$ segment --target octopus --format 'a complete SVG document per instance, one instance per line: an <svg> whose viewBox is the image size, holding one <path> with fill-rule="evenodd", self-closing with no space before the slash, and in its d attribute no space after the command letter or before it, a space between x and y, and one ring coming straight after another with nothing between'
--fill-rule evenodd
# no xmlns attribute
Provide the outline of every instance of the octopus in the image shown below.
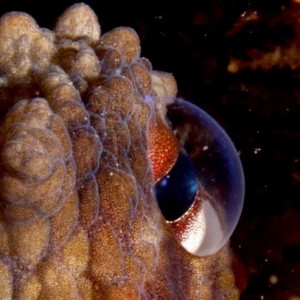
<svg viewBox="0 0 300 300"><path fill-rule="evenodd" d="M160 299L202 299L239 299L239 294L232 269L232 255L228 244L214 254L201 257L188 252L180 244L168 226L156 202L153 186L158 179L168 172L177 155L176 145L173 133L166 119L166 105L165 96L174 97L178 91L174 77L170 74L153 70L150 61L140 56L140 43L136 32L130 28L118 27L102 35L97 16L89 6L81 3L69 7L59 18L53 31L39 27L30 15L20 12L10 12L0 18L0 145L1 152L0 167L0 299L103 299L107 300Z"/></svg>

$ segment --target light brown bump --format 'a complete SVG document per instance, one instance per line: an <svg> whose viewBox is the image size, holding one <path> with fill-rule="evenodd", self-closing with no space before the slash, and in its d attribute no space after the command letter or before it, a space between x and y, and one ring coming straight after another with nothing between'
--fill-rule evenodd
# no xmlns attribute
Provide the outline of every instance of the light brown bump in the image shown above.
<svg viewBox="0 0 300 300"><path fill-rule="evenodd" d="M94 282L100 283L104 289L109 288L112 281L116 278L122 276L123 263L122 252L119 241L116 237L115 233L110 224L103 221L104 220L99 219L99 221L95 224L90 232L91 240L91 250L90 254L91 264L90 271ZM105 252L105 257L101 256Z"/></svg>
<svg viewBox="0 0 300 300"><path fill-rule="evenodd" d="M134 63L136 64L133 64L131 69L135 79L135 83L136 83L138 89L142 95L147 96L145 95L150 95L152 92L152 80L149 72L143 64L139 63Z"/></svg>
<svg viewBox="0 0 300 300"><path fill-rule="evenodd" d="M157 95L160 96L164 96L175 97L177 93L177 84L175 79L173 75L169 73L157 71L151 71L151 76L153 84L153 88Z"/></svg>
<svg viewBox="0 0 300 300"><path fill-rule="evenodd" d="M81 98L79 93L75 88L73 85L68 82L66 83L60 84L48 93L46 93L47 98L50 104L54 111L55 111L56 108L61 106L65 104L66 103L73 102L80 99Z"/></svg>
<svg viewBox="0 0 300 300"><path fill-rule="evenodd" d="M45 96L52 110L56 112L56 109L65 104L71 102L77 101L81 99L79 91L75 88L73 84L68 78L66 73L62 69L56 68L50 71L40 78L41 82L41 89Z"/></svg>
<svg viewBox="0 0 300 300"><path fill-rule="evenodd" d="M69 195L64 204L62 208L54 215L50 219L51 232L50 233L50 241L52 249L58 250L65 243L67 239L75 228L78 220L79 214L78 200L77 193L73 192L73 193Z"/></svg>
<svg viewBox="0 0 300 300"><path fill-rule="evenodd" d="M78 290L82 300L90 300L95 298L94 288L93 284L91 280L87 279L85 275L81 275L76 278L77 286ZM98 295L97 297L99 298Z"/></svg>
<svg viewBox="0 0 300 300"><path fill-rule="evenodd" d="M29 276L24 277L24 278L19 284L18 290L20 299L29 300L36 300L40 299L40 295L42 290L42 284L39 280L38 276L34 274L30 274Z"/></svg>
<svg viewBox="0 0 300 300"><path fill-rule="evenodd" d="M79 128L74 130L71 134L72 143L73 147L73 154L77 168L76 173L77 179L84 178L88 177L92 172L96 172L99 166L99 162L101 151L101 147L102 145L96 132L94 129L88 127Z"/></svg>
<svg viewBox="0 0 300 300"><path fill-rule="evenodd" d="M142 102L137 99L134 97L136 100L134 104L134 110L133 115L134 113L134 119L137 125L139 126L140 130L144 131L144 133L147 129L148 128L151 117L153 114L153 107L147 103L146 102Z"/></svg>
<svg viewBox="0 0 300 300"><path fill-rule="evenodd" d="M25 109L27 106L29 102L28 100L21 100L17 102L13 107L6 115L1 127L1 134L2 138L7 139L7 135L10 135L10 129L13 125L14 123L18 122L18 121L24 113Z"/></svg>
<svg viewBox="0 0 300 300"><path fill-rule="evenodd" d="M67 159L71 156L72 152L72 146L71 142L70 137L65 126L65 125L59 115L55 114L51 115L51 119L49 128L54 134L58 140L62 148L63 152L63 157Z"/></svg>
<svg viewBox="0 0 300 300"><path fill-rule="evenodd" d="M80 186L78 190L79 195L80 217L80 222L84 228L88 228L96 221L99 214L99 202L100 200L98 186L96 180L94 176L91 176L90 178L83 182Z"/></svg>
<svg viewBox="0 0 300 300"><path fill-rule="evenodd" d="M149 59L148 59L144 57L140 57L137 61L139 63L143 64L146 69L150 72L153 70L152 65Z"/></svg>
<svg viewBox="0 0 300 300"><path fill-rule="evenodd" d="M52 56L55 54L55 48L51 39L49 41L49 36L45 35L43 31L40 31L34 19L30 16L24 13L19 13L14 12L4 15L0 20L0 38L1 42L0 47L0 67L2 71L10 81L16 80L19 81L24 81L26 77L32 69L33 63L35 63L37 67L44 68L48 67Z"/></svg>
<svg viewBox="0 0 300 300"><path fill-rule="evenodd" d="M113 47L122 54L126 62L130 64L137 59L140 55L140 44L139 37L133 29L126 27L119 27L113 29L102 36L100 40L100 46L106 48Z"/></svg>
<svg viewBox="0 0 300 300"><path fill-rule="evenodd" d="M30 178L36 180L43 180L49 177L52 173L52 161L45 151L39 151L38 146L33 151L32 146L33 145L28 143L28 140L22 141L21 137L16 141L11 141L5 144L2 151L3 158L7 169L16 172L19 176L23 176L26 178ZM31 139L31 143L32 141L35 139Z"/></svg>
<svg viewBox="0 0 300 300"><path fill-rule="evenodd" d="M60 253L61 260L65 267L76 277L80 274L85 271L88 265L89 257L89 242L87 233L81 226L77 226L74 232L65 244L62 249Z"/></svg>
<svg viewBox="0 0 300 300"><path fill-rule="evenodd" d="M61 262L61 261L53 257L40 266L39 270L39 274L41 279L42 285L42 290L41 294L40 299L50 300L55 299L59 299L78 300L79 297L77 287L76 281L74 277L66 268Z"/></svg>
<svg viewBox="0 0 300 300"><path fill-rule="evenodd" d="M124 62L123 56L121 55L119 51L118 51L112 47L110 48L97 48L97 55L100 60L101 65L102 69L102 73L106 75L111 75L116 74L117 71L122 69Z"/></svg>
<svg viewBox="0 0 300 300"><path fill-rule="evenodd" d="M99 77L101 69L100 70L100 65L98 59L92 49L85 49L87 50L83 50L78 53L70 71L70 75L73 76L82 76L85 80L90 81L95 80Z"/></svg>
<svg viewBox="0 0 300 300"><path fill-rule="evenodd" d="M137 144L133 142L131 145L130 150L128 154L129 159L131 162L131 166L132 172L135 178L139 181L143 181L144 178L147 178L146 175L149 171L150 174L149 161L147 155L147 151L145 147L141 145Z"/></svg>
<svg viewBox="0 0 300 300"><path fill-rule="evenodd" d="M132 96L133 90L133 86L131 82L127 78L123 76L112 76L107 80L103 83L104 87L108 90L111 96L111 100L108 107L106 117L108 120L109 118L116 119L120 118L126 120L132 114L133 110L133 100Z"/></svg>
<svg viewBox="0 0 300 300"><path fill-rule="evenodd" d="M111 102L117 101L121 99L125 99L130 96L131 96L133 92L133 88L132 84L126 77L122 76L111 76L103 83L104 87L108 89L114 101Z"/></svg>
<svg viewBox="0 0 300 300"><path fill-rule="evenodd" d="M73 40L77 40L85 37L88 41L93 43L99 39L101 31L97 16L91 8L87 4L81 3L70 6L59 18L56 25L54 30L56 34L59 38L64 38Z"/></svg>
<svg viewBox="0 0 300 300"><path fill-rule="evenodd" d="M45 220L40 219L30 224L15 225L8 225L8 231L10 243L10 255L17 258L20 263L27 266L27 268L33 269L38 263L46 254L47 249L49 240L49 223Z"/></svg>
<svg viewBox="0 0 300 300"><path fill-rule="evenodd" d="M89 95L86 99L86 106L89 112L91 112L99 116L105 117L106 112L111 99L109 98L111 97L108 90L103 88L102 86L98 87L97 87L90 91ZM98 131L101 132L103 131Z"/></svg>
<svg viewBox="0 0 300 300"><path fill-rule="evenodd" d="M5 221L6 220L1 220L1 214L0 216L0 253L2 253L7 256L10 254L9 238L8 234L7 225ZM0 271L0 275L1 277L1 273Z"/></svg>
<svg viewBox="0 0 300 300"><path fill-rule="evenodd" d="M52 66L51 69L47 70L47 72L41 74L38 78L39 81L40 79L40 86L42 90L42 91L45 95L45 97L48 101L49 103L49 96L51 96L53 92L57 88L69 84L71 90L72 88L72 82L68 79L67 75L62 68L61 68L57 66ZM79 94L77 90L73 88L73 93L74 93L78 96ZM65 99L66 102L69 99ZM50 104L51 107L51 101L49 104ZM68 95L67 92L66 95Z"/></svg>
<svg viewBox="0 0 300 300"><path fill-rule="evenodd" d="M105 299L110 300L125 300L123 299L130 300L134 300L139 299L140 295L139 289L137 285L132 282L132 281L124 279L125 280L120 280L119 283L112 284L105 292L104 295L105 295Z"/></svg>
<svg viewBox="0 0 300 300"><path fill-rule="evenodd" d="M128 129L128 123L119 118L115 118L111 117L113 118L106 118L106 123L105 121L107 138L103 141L104 147L105 148L115 155L116 158L127 156L123 154L125 154L128 152L131 141L130 138L131 138L130 133ZM118 132L118 134L115 133Z"/></svg>
<svg viewBox="0 0 300 300"><path fill-rule="evenodd" d="M7 265L5 264L0 260L0 299L7 300L12 299L13 293L13 285L12 276Z"/></svg>
<svg viewBox="0 0 300 300"><path fill-rule="evenodd" d="M22 122L27 124L28 125L33 127L36 128L44 129L49 127L50 117L51 119L52 113L52 112L47 101L45 99L41 98L36 98L31 100L25 108L26 110L26 114L24 111L24 117L22 118Z"/></svg>
<svg viewBox="0 0 300 300"><path fill-rule="evenodd" d="M1 183L1 194L2 198L12 203L22 203L26 202L35 207L42 213L49 214L54 211L60 200L60 196L62 192L63 177L65 170L65 166L61 164L54 169L53 174L48 179L41 182L37 182L34 184L22 179L8 173L3 176Z"/></svg>
<svg viewBox="0 0 300 300"><path fill-rule="evenodd" d="M131 198L134 197L136 190L135 181L133 177L129 175L125 172L117 169L111 168L105 167L107 168L100 168L97 177L97 181L100 188L101 186L101 192L100 209L102 216L108 219L112 227L115 228L126 229L128 225L130 218L131 208L132 210Z"/></svg>
<svg viewBox="0 0 300 300"><path fill-rule="evenodd" d="M37 213L33 208L28 206L20 205L8 204L5 210L5 218L8 223L23 224L30 223L34 221L38 218L38 214Z"/></svg>

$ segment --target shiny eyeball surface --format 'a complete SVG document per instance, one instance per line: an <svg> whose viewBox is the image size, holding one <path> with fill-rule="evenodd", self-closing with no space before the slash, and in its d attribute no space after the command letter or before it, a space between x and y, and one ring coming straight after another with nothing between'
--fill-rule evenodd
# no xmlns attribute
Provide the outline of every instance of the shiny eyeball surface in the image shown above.
<svg viewBox="0 0 300 300"><path fill-rule="evenodd" d="M187 154L180 152L176 162L171 171L159 181L156 185L156 195L160 209L161 209L162 213L167 221L173 221L181 217L185 213L187 212L193 203L199 186L196 171L191 160Z"/></svg>
<svg viewBox="0 0 300 300"><path fill-rule="evenodd" d="M188 252L200 256L210 255L221 249L229 239L236 226L241 214L244 198L244 176L242 166L237 152L231 140L221 126L210 116L200 108L186 101L177 98L168 106L167 117L171 123L172 129L178 140L180 149L178 158L171 171L158 181L155 188L158 204L168 224L181 244Z"/></svg>

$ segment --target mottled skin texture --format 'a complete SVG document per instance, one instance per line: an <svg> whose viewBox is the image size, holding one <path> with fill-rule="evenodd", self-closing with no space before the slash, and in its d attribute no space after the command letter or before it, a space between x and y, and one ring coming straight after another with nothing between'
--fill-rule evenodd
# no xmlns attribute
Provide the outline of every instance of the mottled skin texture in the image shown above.
<svg viewBox="0 0 300 300"><path fill-rule="evenodd" d="M150 122L163 116L164 104L158 97L152 107L145 99L145 95L160 96L176 96L176 82L170 74L153 71L149 61L140 57L139 39L134 31L128 28L116 28L101 36L97 17L88 6L81 4L70 7L59 19L54 31L39 28L33 19L25 13L9 13L0 18L0 107L1 111L0 144L1 151L0 174L0 299L170 299L237 299L238 295L231 270L231 256L227 247L211 257L199 258L188 254L176 241L164 221L152 193L154 182L148 154L147 132Z"/></svg>

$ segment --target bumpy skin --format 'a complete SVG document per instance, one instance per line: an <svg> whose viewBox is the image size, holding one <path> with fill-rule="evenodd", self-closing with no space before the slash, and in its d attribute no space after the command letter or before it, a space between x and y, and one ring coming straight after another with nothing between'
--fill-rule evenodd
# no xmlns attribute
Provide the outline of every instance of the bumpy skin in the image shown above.
<svg viewBox="0 0 300 300"><path fill-rule="evenodd" d="M147 140L148 125L155 113L157 118L163 114L164 103L156 100L156 111L145 99L145 95L176 95L176 83L171 75L153 71L148 60L141 58L139 40L135 32L128 28L116 28L100 37L100 27L93 11L83 3L71 7L60 17L53 32L39 27L31 17L24 13L8 13L0 19L0 102L1 113L0 144L2 154L0 164L0 299L123 299L237 299L238 295L230 267L231 258L227 248L210 257L198 258L187 253L176 241L166 226L151 191L154 183L148 157Z"/></svg>

